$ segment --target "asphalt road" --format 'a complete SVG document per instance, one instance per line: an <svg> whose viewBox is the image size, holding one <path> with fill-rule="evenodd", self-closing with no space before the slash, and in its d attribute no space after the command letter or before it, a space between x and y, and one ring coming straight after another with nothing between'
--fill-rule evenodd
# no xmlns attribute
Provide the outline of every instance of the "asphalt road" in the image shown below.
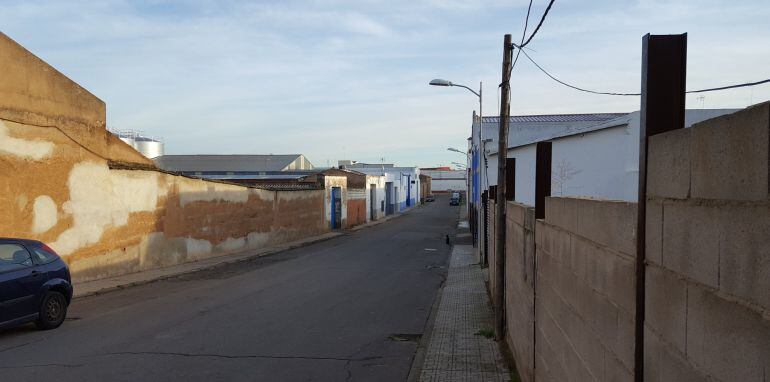
<svg viewBox="0 0 770 382"><path fill-rule="evenodd" d="M327 241L250 261L73 301L67 322L54 331L37 331L32 325L0 332L0 381L402 381L407 378L417 347L418 335L422 334L438 289L445 278L449 249L444 235L454 233L459 207L450 207L444 198L387 222Z"/></svg>

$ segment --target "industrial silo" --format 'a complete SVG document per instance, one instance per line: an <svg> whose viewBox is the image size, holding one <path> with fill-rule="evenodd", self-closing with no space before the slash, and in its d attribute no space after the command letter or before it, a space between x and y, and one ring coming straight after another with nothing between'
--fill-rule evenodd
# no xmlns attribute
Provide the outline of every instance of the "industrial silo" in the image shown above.
<svg viewBox="0 0 770 382"><path fill-rule="evenodd" d="M164 144L160 141L152 138L141 136L136 136L134 139L135 143L134 148L146 157L152 159L164 155Z"/></svg>

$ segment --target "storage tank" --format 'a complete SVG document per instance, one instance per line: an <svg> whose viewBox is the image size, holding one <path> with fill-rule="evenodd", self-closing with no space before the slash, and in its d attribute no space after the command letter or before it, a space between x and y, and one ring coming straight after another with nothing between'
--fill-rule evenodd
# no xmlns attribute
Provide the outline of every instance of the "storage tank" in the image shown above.
<svg viewBox="0 0 770 382"><path fill-rule="evenodd" d="M130 146L136 149L136 142L133 136L126 135L120 134L116 134L120 140L121 140Z"/></svg>
<svg viewBox="0 0 770 382"><path fill-rule="evenodd" d="M139 136L134 139L135 140L135 144L134 148L147 158L152 159L164 155L164 145L161 141L147 137Z"/></svg>

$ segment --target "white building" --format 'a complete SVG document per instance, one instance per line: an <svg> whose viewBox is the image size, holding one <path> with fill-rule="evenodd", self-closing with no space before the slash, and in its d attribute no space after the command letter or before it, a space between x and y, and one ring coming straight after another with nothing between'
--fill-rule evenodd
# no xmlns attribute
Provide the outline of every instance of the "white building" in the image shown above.
<svg viewBox="0 0 770 382"><path fill-rule="evenodd" d="M535 202L535 164L536 142L552 141L552 177L551 194L558 196L578 196L630 201L637 201L640 112L621 114L583 114L561 115L513 116L510 121L507 158L516 158L515 181L515 201L533 206ZM479 171L479 192L497 184L499 117L484 117L482 134L483 154ZM685 120L686 127L705 120L734 112L734 109L686 109ZM477 150L478 132L477 122L474 126L475 135L473 150Z"/></svg>
<svg viewBox="0 0 770 382"><path fill-rule="evenodd" d="M430 176L431 178L431 192L445 193L455 191L466 191L467 187L466 170L434 169L420 169L420 174Z"/></svg>
<svg viewBox="0 0 770 382"><path fill-rule="evenodd" d="M396 167L392 164L374 164L360 163L352 161L340 161L343 168L371 175L384 177L385 201L384 199L385 214L389 215L403 211L417 205L420 199L420 183L419 176L420 172L417 167Z"/></svg>

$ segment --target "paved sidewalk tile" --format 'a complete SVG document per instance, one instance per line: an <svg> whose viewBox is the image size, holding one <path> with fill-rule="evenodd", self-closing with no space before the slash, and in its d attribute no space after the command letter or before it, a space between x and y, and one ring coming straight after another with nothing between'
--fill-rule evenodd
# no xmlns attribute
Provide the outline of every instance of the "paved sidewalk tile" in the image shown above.
<svg viewBox="0 0 770 382"><path fill-rule="evenodd" d="M489 330L493 329L493 315L484 283L483 272L474 259L472 245L457 245L453 248L448 275L436 316L419 381L507 381L511 378L496 341L477 334L482 329Z"/></svg>

